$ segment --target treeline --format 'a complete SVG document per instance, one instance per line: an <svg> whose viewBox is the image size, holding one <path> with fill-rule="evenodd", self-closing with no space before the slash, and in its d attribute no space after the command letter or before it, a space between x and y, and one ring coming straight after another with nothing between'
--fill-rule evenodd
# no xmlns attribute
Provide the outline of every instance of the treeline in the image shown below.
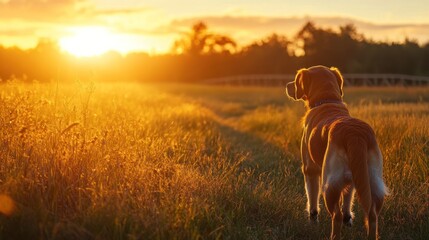
<svg viewBox="0 0 429 240"><path fill-rule="evenodd" d="M0 78L4 80L12 78L20 78L29 81L67 81L91 79L109 81L124 81L128 80L149 82L158 81L181 82L193 82L216 77L246 74L293 74L300 68L318 64L330 66L336 66L344 72L351 73L396 73L416 75L429 75L429 42L421 46L416 41L405 39L404 43L398 43L378 42L368 39L357 31L353 25L340 26L337 30L319 27L310 22L306 23L293 38L275 34L263 38L246 46L239 46L231 37L210 31L205 23L201 22L195 24L188 32L174 42L171 51L167 54L151 56L145 53L133 53L123 56L115 52L110 52L98 57L86 58L77 58L61 52L56 42L42 39L34 49L27 50L0 47Z"/></svg>

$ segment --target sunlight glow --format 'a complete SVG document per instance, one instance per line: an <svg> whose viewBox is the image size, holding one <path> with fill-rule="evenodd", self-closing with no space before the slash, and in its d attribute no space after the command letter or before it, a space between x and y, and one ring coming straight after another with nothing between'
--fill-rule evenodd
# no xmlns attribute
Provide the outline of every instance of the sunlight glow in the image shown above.
<svg viewBox="0 0 429 240"><path fill-rule="evenodd" d="M77 27L70 30L73 34L69 36L62 38L59 42L61 49L74 55L78 57L88 57L100 55L109 51L117 51L122 53L127 52L134 46L124 35L113 33L106 28L98 27Z"/></svg>
<svg viewBox="0 0 429 240"><path fill-rule="evenodd" d="M10 196L4 194L0 194L0 214L5 214L3 215L10 216L14 212L15 208L15 204L11 197L8 197Z"/></svg>

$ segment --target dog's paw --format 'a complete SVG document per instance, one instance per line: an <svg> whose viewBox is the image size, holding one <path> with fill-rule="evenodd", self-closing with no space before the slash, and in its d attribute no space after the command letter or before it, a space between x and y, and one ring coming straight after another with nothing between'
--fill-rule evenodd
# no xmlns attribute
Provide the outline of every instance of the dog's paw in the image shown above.
<svg viewBox="0 0 429 240"><path fill-rule="evenodd" d="M351 215L344 215L343 218L343 224L348 227L351 227L353 223L353 219Z"/></svg>
<svg viewBox="0 0 429 240"><path fill-rule="evenodd" d="M318 223L318 211L316 210L312 210L309 215L309 219L311 223Z"/></svg>

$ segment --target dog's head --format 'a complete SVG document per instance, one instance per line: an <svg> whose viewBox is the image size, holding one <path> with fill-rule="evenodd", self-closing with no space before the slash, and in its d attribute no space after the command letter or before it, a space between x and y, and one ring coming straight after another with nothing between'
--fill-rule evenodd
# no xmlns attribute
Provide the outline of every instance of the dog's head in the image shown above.
<svg viewBox="0 0 429 240"><path fill-rule="evenodd" d="M324 100L341 100L343 95L343 79L338 69L334 67L329 68L324 66L314 66L307 69L300 69L296 75L294 81L287 84L286 88L286 92L289 97L295 100L302 100L309 104L319 101Z"/></svg>

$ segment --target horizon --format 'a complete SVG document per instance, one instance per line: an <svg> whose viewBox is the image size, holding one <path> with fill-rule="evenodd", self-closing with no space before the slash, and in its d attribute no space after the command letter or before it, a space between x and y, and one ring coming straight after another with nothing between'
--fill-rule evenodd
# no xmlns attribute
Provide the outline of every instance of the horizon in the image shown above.
<svg viewBox="0 0 429 240"><path fill-rule="evenodd" d="M306 22L311 21L319 26L336 30L340 25L351 24L356 26L358 32L362 34L368 39L387 42L402 42L406 39L416 40L420 45L429 43L429 16L425 15L429 7L422 1L409 1L405 4L391 1L387 8L385 1L362 1L358 3L339 3L329 6L313 1L294 3L287 1L271 0L263 3L239 1L232 3L223 0L215 3L206 1L196 6L187 1L175 4L170 1L145 1L144 5L140 1L130 0L126 1L106 0L66 0L58 1L50 0L26 2L14 0L0 0L0 45L7 47L15 46L25 50L35 47L40 39L48 39L58 42L62 51L81 57L102 55L107 52L114 51L124 55L133 52L145 52L151 54L163 54L169 52L175 40L181 37L184 32L188 32L193 24L199 21L206 23L210 31L231 36L241 47L274 33L284 35L290 39Z"/></svg>

